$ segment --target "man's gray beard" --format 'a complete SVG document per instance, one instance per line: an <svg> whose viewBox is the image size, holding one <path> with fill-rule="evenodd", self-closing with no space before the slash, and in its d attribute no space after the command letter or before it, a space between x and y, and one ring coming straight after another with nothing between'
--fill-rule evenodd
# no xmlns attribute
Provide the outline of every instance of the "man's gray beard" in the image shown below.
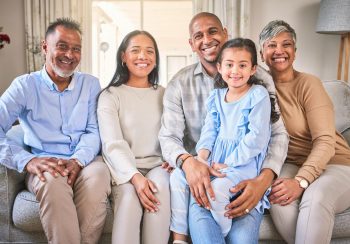
<svg viewBox="0 0 350 244"><path fill-rule="evenodd" d="M65 73L62 71L57 67L53 64L52 63L52 68L55 73L59 76L63 78L68 78L73 75L73 74L75 70L75 69L72 71L68 73Z"/></svg>

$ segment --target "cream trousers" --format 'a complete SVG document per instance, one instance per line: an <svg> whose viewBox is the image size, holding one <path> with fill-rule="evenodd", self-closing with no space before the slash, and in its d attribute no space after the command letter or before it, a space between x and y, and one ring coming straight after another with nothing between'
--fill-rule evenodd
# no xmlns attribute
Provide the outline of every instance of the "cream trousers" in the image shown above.
<svg viewBox="0 0 350 244"><path fill-rule="evenodd" d="M325 172L306 189L301 199L297 200L286 206L281 206L277 204L272 205L270 211L273 221L278 231L284 239L290 244L326 244L330 243L334 222L335 214L342 212L350 207L350 167L342 165L332 165L327 166ZM279 178L293 178L296 174L299 168L294 165L285 163L283 167Z"/></svg>
<svg viewBox="0 0 350 244"><path fill-rule="evenodd" d="M114 219L112 237L112 244L164 244L168 243L169 236L170 216L170 201L169 178L169 174L159 166L150 170L140 169L138 170L146 177L154 182L158 190L158 191L155 195L160 202L159 208L158 212L153 213L144 211L134 187L130 182L115 186L112 186L112 191L114 202Z"/></svg>
<svg viewBox="0 0 350 244"><path fill-rule="evenodd" d="M94 161L80 171L73 188L67 182L67 177L60 177L55 178L46 172L44 174L46 181L42 183L36 175L28 174L26 181L28 189L35 194L40 204L40 216L43 228L49 243L56 244L64 244L97 243L103 230L106 214L107 198L111 191L110 184L110 174L108 168L101 157L96 157Z"/></svg>

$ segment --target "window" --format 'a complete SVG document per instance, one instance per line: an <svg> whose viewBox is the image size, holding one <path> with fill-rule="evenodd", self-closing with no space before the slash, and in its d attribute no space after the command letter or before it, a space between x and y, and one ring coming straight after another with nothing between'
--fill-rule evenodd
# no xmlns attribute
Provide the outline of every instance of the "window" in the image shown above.
<svg viewBox="0 0 350 244"><path fill-rule="evenodd" d="M170 79L179 69L188 64L192 63L192 52L188 42L188 25L192 17L192 0L131 0L99 1L95 0L92 4L92 73L100 79L103 88L109 83L114 73L116 65L116 54L118 46L126 34L136 29L148 31L153 35L157 42L160 53L160 84L165 86Z"/></svg>

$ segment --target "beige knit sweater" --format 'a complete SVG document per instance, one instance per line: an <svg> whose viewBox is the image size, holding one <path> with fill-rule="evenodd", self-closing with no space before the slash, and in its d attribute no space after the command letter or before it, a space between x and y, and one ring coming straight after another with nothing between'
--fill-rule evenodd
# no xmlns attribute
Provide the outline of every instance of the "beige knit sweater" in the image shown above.
<svg viewBox="0 0 350 244"><path fill-rule="evenodd" d="M109 167L114 182L118 184L122 184L129 181L133 175L139 172L137 168L150 169L162 164L161 150L158 139L158 134L160 127L160 123L162 112L162 100L164 92L164 88L159 86L156 90L152 87L148 88L137 88L124 85L117 87L111 87L107 90L103 91L99 98L97 111L99 127L102 144L102 153L105 161Z"/></svg>
<svg viewBox="0 0 350 244"><path fill-rule="evenodd" d="M325 169L327 164L335 164L350 165L350 149L343 137L335 130L334 112L332 103L321 82L318 78L308 74L296 72L296 76L294 80L283 83L276 82L276 87L278 100L283 118L290 138L286 162L301 166L296 176L305 178L311 183L320 176Z"/></svg>

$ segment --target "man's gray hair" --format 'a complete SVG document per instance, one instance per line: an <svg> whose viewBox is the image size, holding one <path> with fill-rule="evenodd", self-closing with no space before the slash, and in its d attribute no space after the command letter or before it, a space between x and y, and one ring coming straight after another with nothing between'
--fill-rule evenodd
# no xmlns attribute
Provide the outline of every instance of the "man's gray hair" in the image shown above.
<svg viewBox="0 0 350 244"><path fill-rule="evenodd" d="M261 49L263 49L263 44L267 41L271 39L281 33L284 32L290 33L294 42L295 48L296 46L296 33L295 31L289 24L282 20L274 20L270 22L264 27L259 36L259 44Z"/></svg>
<svg viewBox="0 0 350 244"><path fill-rule="evenodd" d="M45 34L45 38L47 38L47 36L55 32L55 31L58 26L62 26L68 29L76 31L81 35L82 33L82 31L79 23L76 21L70 18L66 18L62 17L64 18L59 18L55 20L56 21L50 23L47 29Z"/></svg>

